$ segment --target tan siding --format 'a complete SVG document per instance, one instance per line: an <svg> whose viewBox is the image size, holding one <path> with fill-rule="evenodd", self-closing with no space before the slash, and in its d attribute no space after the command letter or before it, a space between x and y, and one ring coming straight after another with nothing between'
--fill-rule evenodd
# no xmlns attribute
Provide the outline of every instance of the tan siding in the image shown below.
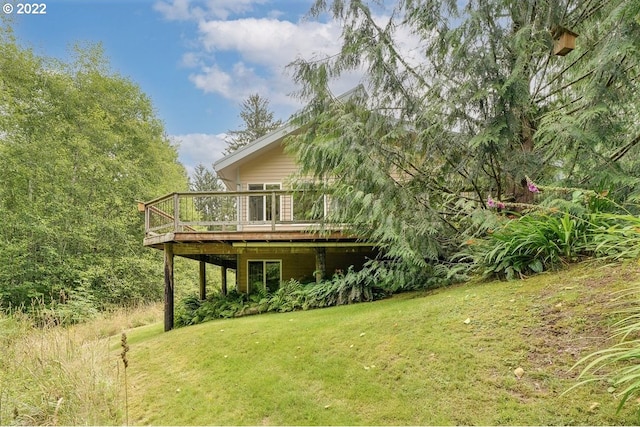
<svg viewBox="0 0 640 427"><path fill-rule="evenodd" d="M282 260L282 280L285 281L292 279L301 280L312 280L315 267L315 257L313 253L279 254L243 254L239 255L238 274L238 287L241 292L247 292L248 270L248 261L253 260Z"/></svg>
<svg viewBox="0 0 640 427"><path fill-rule="evenodd" d="M346 272L351 265L357 271L361 269L368 258L370 259L375 257L376 253L369 250L365 250L361 248L328 248L326 255L326 274L327 278L332 277L338 269Z"/></svg>
<svg viewBox="0 0 640 427"><path fill-rule="evenodd" d="M239 167L240 172L239 177L242 191L249 191L249 184L280 184L282 189L286 189L289 181L289 177L298 170L298 168L293 157L285 153L281 144L263 153L257 158L251 160ZM282 196L280 202L281 208L280 217L284 220L292 220L291 196ZM248 205L246 197L242 204L241 217L244 221L248 218L247 213Z"/></svg>
<svg viewBox="0 0 640 427"><path fill-rule="evenodd" d="M315 280L315 250L310 248L308 253L270 253L265 250L265 253L258 253L240 254L238 258L238 265L237 280L239 292L247 292L247 272L249 260L281 260L282 264L282 281L294 279L307 283ZM336 270L341 270L346 272L349 267L353 265L356 271L361 269L366 259L375 257L375 253L366 248L327 248L326 253L326 268L327 278L331 278L335 274Z"/></svg>
<svg viewBox="0 0 640 427"><path fill-rule="evenodd" d="M261 154L258 158L251 160L240 167L240 180L243 192L248 190L248 184L272 183L281 183L284 189L289 177L298 170L298 168L293 157L284 152L282 145L279 145L274 148Z"/></svg>

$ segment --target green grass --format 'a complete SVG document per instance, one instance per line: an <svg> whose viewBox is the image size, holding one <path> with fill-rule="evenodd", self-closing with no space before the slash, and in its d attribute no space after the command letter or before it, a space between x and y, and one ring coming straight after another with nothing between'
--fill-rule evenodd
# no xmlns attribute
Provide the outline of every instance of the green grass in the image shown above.
<svg viewBox="0 0 640 427"><path fill-rule="evenodd" d="M555 274L542 274L523 281L470 283L428 293L404 294L379 302L293 313L271 314L211 322L163 333L159 324L129 331L129 417L132 424L183 425L327 425L522 424L535 425L588 424L592 425L637 424L638 402L632 402L616 415L617 396L606 383L595 383L561 394L575 384L579 370L568 370L580 357L612 343L606 339L615 320L612 293L640 283L640 265L634 264L607 266L583 264ZM512 371L520 366L525 375L519 380Z"/></svg>

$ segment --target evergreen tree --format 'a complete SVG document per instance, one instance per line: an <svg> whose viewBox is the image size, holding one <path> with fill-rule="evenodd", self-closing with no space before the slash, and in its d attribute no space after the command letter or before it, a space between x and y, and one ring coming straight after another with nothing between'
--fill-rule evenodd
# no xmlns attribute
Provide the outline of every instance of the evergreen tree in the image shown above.
<svg viewBox="0 0 640 427"><path fill-rule="evenodd" d="M221 196L213 196L211 197L199 197L195 198L195 205L196 209L200 214L201 220L206 221L217 221L228 220L230 214L236 210L230 210L228 198ZM224 190L223 186L212 169L208 169L204 165L200 164L195 167L194 173L189 185L191 191L198 192L220 192Z"/></svg>
<svg viewBox="0 0 640 427"><path fill-rule="evenodd" d="M223 191L222 186L213 170L207 168L202 164L198 164L195 169L193 176L189 181L190 191L200 192L201 191Z"/></svg>
<svg viewBox="0 0 640 427"><path fill-rule="evenodd" d="M343 25L342 48L337 56L293 63L296 81L301 85L300 96L309 101L309 109L298 118L307 130L289 145L304 166L304 173L333 178L332 192L341 200L334 213L337 222L354 224L354 231L378 242L387 249L390 259L378 265L391 266L384 277L397 280L396 272L404 271L408 283L425 280L434 271L426 261L437 261L454 251L480 213L473 208L486 206L488 196L502 201L531 202L526 177L546 183L558 182L607 189L618 201L640 196L640 136L638 103L640 64L640 3L632 0L563 0L556 2L532 0L475 0L463 3L447 0L401 0L385 11L383 2L355 0L316 1L310 15L329 13ZM365 68L368 97L352 96L348 102L336 100L327 89L329 80L349 70ZM579 34L576 50L565 56L553 55L554 34L565 27ZM400 45L398 34L414 36L415 49L407 50Z"/></svg>
<svg viewBox="0 0 640 427"><path fill-rule="evenodd" d="M238 149L276 129L282 125L282 120L274 121L274 113L269 110L269 101L258 94L251 94L241 105L241 109L240 116L244 123L244 128L228 132L231 138L227 141L228 145L225 151L226 154L230 154Z"/></svg>

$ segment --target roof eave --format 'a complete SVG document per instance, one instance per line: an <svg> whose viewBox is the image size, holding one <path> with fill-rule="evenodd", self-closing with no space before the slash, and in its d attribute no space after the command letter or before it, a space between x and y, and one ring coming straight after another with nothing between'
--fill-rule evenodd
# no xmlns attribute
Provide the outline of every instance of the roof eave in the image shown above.
<svg viewBox="0 0 640 427"><path fill-rule="evenodd" d="M213 166L215 171L218 172L240 162L254 154L268 147L284 138L298 129L299 125L290 122L256 140L240 148L234 152L216 161Z"/></svg>

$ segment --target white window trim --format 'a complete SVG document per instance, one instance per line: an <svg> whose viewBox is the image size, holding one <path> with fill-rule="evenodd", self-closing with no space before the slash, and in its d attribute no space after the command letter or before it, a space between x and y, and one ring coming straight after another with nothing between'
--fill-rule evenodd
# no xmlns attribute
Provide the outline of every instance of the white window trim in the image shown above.
<svg viewBox="0 0 640 427"><path fill-rule="evenodd" d="M255 183L247 182L247 192L255 191L260 192L272 191L270 190L266 190L266 186L275 185L279 186L278 190L282 190L282 182L273 182ZM250 209L249 197L252 196L247 196L246 222L251 223L250 217L251 217L250 213ZM265 201L263 204L263 222L266 222L267 215L266 208L266 196L263 196ZM262 185L262 190L250 190L249 188L252 186L256 186L258 185ZM282 220L282 213L280 213L281 218ZM282 207L282 200L281 202L281 209Z"/></svg>
<svg viewBox="0 0 640 427"><path fill-rule="evenodd" d="M266 267L265 262L278 262L280 266L279 271L280 272L279 277L279 283L278 288L282 282L283 266L282 259L247 259L246 264L246 275L247 293L251 293L253 289L252 290L252 285L249 281L250 277L249 263L254 262L263 262L263 288L266 288L266 276L264 276L264 272L266 271Z"/></svg>

